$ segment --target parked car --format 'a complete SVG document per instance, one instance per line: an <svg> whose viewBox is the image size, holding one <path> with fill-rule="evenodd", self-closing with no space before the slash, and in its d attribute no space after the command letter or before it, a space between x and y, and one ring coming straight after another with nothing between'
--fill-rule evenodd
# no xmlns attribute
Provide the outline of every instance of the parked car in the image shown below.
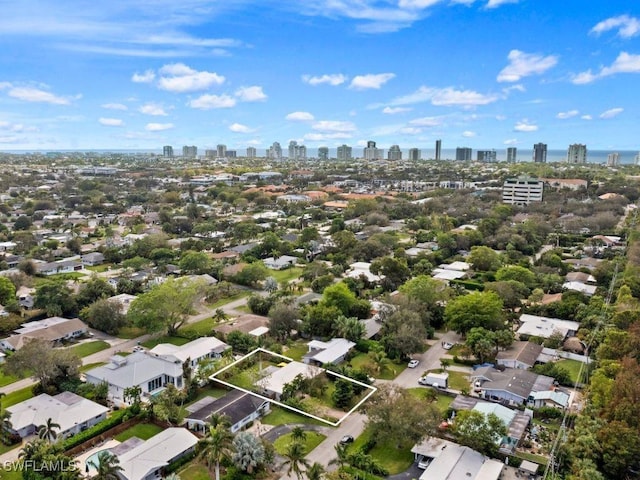
<svg viewBox="0 0 640 480"><path fill-rule="evenodd" d="M354 442L354 437L350 435L346 435L341 438L339 443L343 445L345 445Z"/></svg>
<svg viewBox="0 0 640 480"><path fill-rule="evenodd" d="M411 359L413 360L410 360L407 366L409 367L407 368L415 368L419 365L420 361L416 359Z"/></svg>
<svg viewBox="0 0 640 480"><path fill-rule="evenodd" d="M138 345L133 348L133 352L141 352L145 350L143 346Z"/></svg>
<svg viewBox="0 0 640 480"><path fill-rule="evenodd" d="M432 458L422 456L424 457L421 457L417 465L419 469L426 469L430 464L432 460Z"/></svg>
<svg viewBox="0 0 640 480"><path fill-rule="evenodd" d="M449 350L455 345L449 342L444 342L442 345L442 346L445 350Z"/></svg>

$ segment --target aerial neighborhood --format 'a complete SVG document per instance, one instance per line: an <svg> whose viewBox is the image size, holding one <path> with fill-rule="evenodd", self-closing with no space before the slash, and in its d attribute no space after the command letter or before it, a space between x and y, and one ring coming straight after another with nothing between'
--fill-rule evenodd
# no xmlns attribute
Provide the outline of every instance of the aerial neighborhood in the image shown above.
<svg viewBox="0 0 640 480"><path fill-rule="evenodd" d="M0 479L83 478L137 480L172 478L339 480L392 478L493 480L552 476L569 480L634 478L640 468L639 387L640 235L636 205L640 195L640 166L628 165L520 163L363 158L359 160L175 155L165 146L164 154L70 153L0 155L0 453ZM45 469L28 471L33 460L48 458ZM21 461L27 470L11 469Z"/></svg>

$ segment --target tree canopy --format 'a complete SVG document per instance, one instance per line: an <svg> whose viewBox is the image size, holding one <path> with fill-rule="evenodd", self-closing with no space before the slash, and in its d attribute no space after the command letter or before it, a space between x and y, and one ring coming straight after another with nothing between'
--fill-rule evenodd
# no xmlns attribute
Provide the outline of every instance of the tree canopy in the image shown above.
<svg viewBox="0 0 640 480"><path fill-rule="evenodd" d="M492 331L498 329L503 325L502 316L503 302L495 292L473 292L469 294L460 296L450 301L445 308L445 317L449 327L461 335L465 335L470 330L475 327L482 327Z"/></svg>

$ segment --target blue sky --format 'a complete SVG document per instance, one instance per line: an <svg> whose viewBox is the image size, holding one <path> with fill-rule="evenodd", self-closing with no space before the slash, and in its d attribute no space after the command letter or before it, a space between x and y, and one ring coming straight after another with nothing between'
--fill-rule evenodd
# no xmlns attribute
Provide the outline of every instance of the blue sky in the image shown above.
<svg viewBox="0 0 640 480"><path fill-rule="evenodd" d="M630 0L229 0L112 0L14 1L0 0L0 150L43 149L161 149L162 145L196 144L201 150L223 143L242 152L249 145L261 150L278 140L285 147L291 139L306 144L312 154L318 146L352 145L356 149L369 139L386 149L390 144L431 149L436 138L442 138L444 148L462 147L503 149L510 145L528 149L536 142L546 142L550 148L564 148L571 143L586 143L590 149L637 150L640 109L640 5Z"/></svg>

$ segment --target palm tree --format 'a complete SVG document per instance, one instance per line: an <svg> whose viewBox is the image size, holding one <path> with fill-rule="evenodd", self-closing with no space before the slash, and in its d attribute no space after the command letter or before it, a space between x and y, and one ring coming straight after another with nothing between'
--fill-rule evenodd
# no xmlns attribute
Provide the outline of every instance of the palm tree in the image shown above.
<svg viewBox="0 0 640 480"><path fill-rule="evenodd" d="M58 433L55 431L61 429L60 425L56 423L50 418L46 420L46 424L40 425L38 428L38 435L40 439L44 439L50 441L50 442L56 440Z"/></svg>
<svg viewBox="0 0 640 480"><path fill-rule="evenodd" d="M217 308L219 309L216 309L213 316L214 320L218 323L221 323L227 320L228 316L225 311L221 308Z"/></svg>
<svg viewBox="0 0 640 480"><path fill-rule="evenodd" d="M321 480L326 472L323 466L320 463L316 462L306 470L306 475L308 480Z"/></svg>
<svg viewBox="0 0 640 480"><path fill-rule="evenodd" d="M92 478L96 480L119 480L118 472L120 472L124 469L119 465L119 461L118 457L107 451L103 451L98 454L97 464L92 460L88 462L88 465L95 469L97 473Z"/></svg>
<svg viewBox="0 0 640 480"><path fill-rule="evenodd" d="M287 475L294 473L299 480L301 480L303 472L303 467L308 470L309 464L305 457L304 445L298 442L293 442L287 446L287 450L285 451L284 456L287 460L283 464L283 466L288 466Z"/></svg>
<svg viewBox="0 0 640 480"><path fill-rule="evenodd" d="M299 426L297 426L292 429L291 434L291 438L293 442L302 443L306 440L307 436L307 435L303 428Z"/></svg>
<svg viewBox="0 0 640 480"><path fill-rule="evenodd" d="M216 428L219 426L226 428L231 428L231 423L228 416L220 413L215 412L211 414L209 419L209 423L211 427Z"/></svg>
<svg viewBox="0 0 640 480"><path fill-rule="evenodd" d="M347 461L348 459L347 445L339 443L334 446L336 454L336 458L332 459L329 463L331 465L337 464L340 467L342 467L348 463Z"/></svg>
<svg viewBox="0 0 640 480"><path fill-rule="evenodd" d="M209 430L209 434L204 441L205 445L203 452L208 465L215 464L215 479L220 480L220 462L229 457L231 453L232 447L233 436L229 430L221 424L215 427L210 426Z"/></svg>

